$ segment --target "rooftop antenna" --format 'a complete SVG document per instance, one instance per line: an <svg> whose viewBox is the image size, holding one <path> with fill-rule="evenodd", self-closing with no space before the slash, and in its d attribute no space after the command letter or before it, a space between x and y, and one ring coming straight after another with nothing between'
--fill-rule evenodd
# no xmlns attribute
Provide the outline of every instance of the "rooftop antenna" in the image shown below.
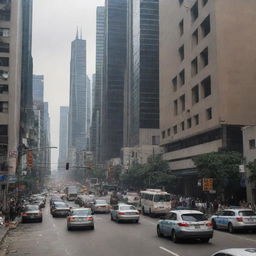
<svg viewBox="0 0 256 256"><path fill-rule="evenodd" d="M76 39L78 39L78 26L77 26Z"/></svg>

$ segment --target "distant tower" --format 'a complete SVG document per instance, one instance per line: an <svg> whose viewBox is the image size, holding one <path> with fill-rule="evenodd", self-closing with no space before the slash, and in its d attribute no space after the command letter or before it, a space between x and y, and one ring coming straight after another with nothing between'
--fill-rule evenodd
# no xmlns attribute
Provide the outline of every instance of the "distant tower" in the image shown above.
<svg viewBox="0 0 256 256"><path fill-rule="evenodd" d="M75 161L74 151L75 152L87 149L86 148L86 136L87 132L86 121L86 40L79 39L78 30L77 28L76 39L72 42L71 49L70 76L70 93L69 112L68 143L69 151L69 155L70 161Z"/></svg>

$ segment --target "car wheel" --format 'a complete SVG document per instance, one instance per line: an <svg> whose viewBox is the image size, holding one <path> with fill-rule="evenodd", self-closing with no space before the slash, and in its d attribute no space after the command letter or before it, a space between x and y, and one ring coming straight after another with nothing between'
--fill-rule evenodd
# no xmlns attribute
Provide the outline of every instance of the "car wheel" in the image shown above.
<svg viewBox="0 0 256 256"><path fill-rule="evenodd" d="M171 237L171 238L174 243L178 243L179 241L179 239L177 238L175 230L172 230Z"/></svg>
<svg viewBox="0 0 256 256"><path fill-rule="evenodd" d="M211 238L201 238L201 240L200 238L201 242L206 243L208 243L210 239Z"/></svg>
<svg viewBox="0 0 256 256"><path fill-rule="evenodd" d="M43 219L42 218L38 221L41 223L42 223Z"/></svg>
<svg viewBox="0 0 256 256"><path fill-rule="evenodd" d="M67 226L67 230L70 231L71 231L71 227Z"/></svg>
<svg viewBox="0 0 256 256"><path fill-rule="evenodd" d="M135 223L139 223L139 220L135 220Z"/></svg>
<svg viewBox="0 0 256 256"><path fill-rule="evenodd" d="M234 233L234 229L232 223L229 223L228 226L228 232L230 233Z"/></svg>
<svg viewBox="0 0 256 256"><path fill-rule="evenodd" d="M213 219L212 221L213 229L217 229L217 226L215 220Z"/></svg>
<svg viewBox="0 0 256 256"><path fill-rule="evenodd" d="M94 226L93 227L92 225L91 230L94 230Z"/></svg>
<svg viewBox="0 0 256 256"><path fill-rule="evenodd" d="M116 221L118 223L120 223L120 221L117 216Z"/></svg>
<svg viewBox="0 0 256 256"><path fill-rule="evenodd" d="M159 224L157 227L157 233L158 237L163 237L163 235L160 229Z"/></svg>

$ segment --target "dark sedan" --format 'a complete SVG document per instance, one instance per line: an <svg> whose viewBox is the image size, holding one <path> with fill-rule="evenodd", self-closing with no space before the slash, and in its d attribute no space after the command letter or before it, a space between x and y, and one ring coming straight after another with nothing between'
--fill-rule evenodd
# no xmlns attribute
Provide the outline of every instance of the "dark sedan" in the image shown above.
<svg viewBox="0 0 256 256"><path fill-rule="evenodd" d="M38 222L42 222L43 219L42 212L39 207L39 205L26 205L23 212L22 217L22 222L32 222L36 221Z"/></svg>
<svg viewBox="0 0 256 256"><path fill-rule="evenodd" d="M69 212L70 212L70 208L69 207L66 203L62 202L56 202L52 205L51 209L51 213L53 217L64 217L68 216Z"/></svg>

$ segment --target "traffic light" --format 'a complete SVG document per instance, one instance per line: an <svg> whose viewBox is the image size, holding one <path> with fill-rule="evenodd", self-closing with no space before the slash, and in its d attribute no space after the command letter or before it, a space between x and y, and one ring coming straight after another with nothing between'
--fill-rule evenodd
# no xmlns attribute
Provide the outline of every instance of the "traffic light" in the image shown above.
<svg viewBox="0 0 256 256"><path fill-rule="evenodd" d="M69 163L67 161L66 166L66 170L69 170Z"/></svg>

